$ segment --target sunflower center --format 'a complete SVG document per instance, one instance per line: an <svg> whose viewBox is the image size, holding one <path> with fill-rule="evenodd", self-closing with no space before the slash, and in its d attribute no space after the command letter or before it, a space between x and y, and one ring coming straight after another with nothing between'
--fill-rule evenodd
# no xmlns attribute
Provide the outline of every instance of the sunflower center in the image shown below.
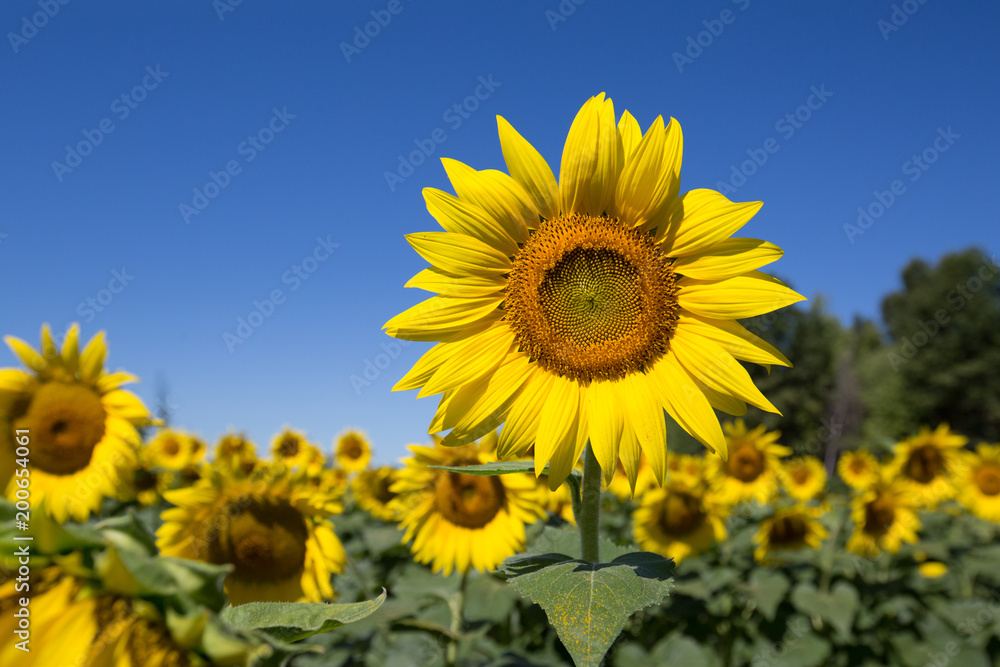
<svg viewBox="0 0 1000 667"><path fill-rule="evenodd" d="M361 443L355 438L352 437L345 440L341 448L341 453L348 458L353 459L359 459L363 454L363 449Z"/></svg>
<svg viewBox="0 0 1000 667"><path fill-rule="evenodd" d="M1000 494L1000 466L992 465L984 465L977 470L975 477L976 485L983 494L989 496L995 496Z"/></svg>
<svg viewBox="0 0 1000 667"><path fill-rule="evenodd" d="M863 459L859 458L855 458L850 462L849 467L850 471L855 474L861 474L867 471L867 463Z"/></svg>
<svg viewBox="0 0 1000 667"><path fill-rule="evenodd" d="M382 476L377 480L374 491L374 496L383 504L388 503L397 495L389 490L394 480L389 476Z"/></svg>
<svg viewBox="0 0 1000 667"><path fill-rule="evenodd" d="M931 445L925 445L914 450L907 459L906 470L907 476L920 483L927 484L935 478L943 467L943 462L939 449Z"/></svg>
<svg viewBox="0 0 1000 667"><path fill-rule="evenodd" d="M865 506L865 531L870 534L880 535L885 533L893 523L895 518L895 509L893 501L885 496L879 496Z"/></svg>
<svg viewBox="0 0 1000 667"><path fill-rule="evenodd" d="M649 235L631 228L617 219L574 214L544 221L514 257L503 307L520 349L549 371L583 382L599 379L617 379L651 365L667 351L677 323L677 277L669 262Z"/></svg>
<svg viewBox="0 0 1000 667"><path fill-rule="evenodd" d="M807 527L804 520L801 516L793 515L787 515L776 518L773 522L770 533L770 543L775 546L785 547L801 545L805 539L807 531Z"/></svg>
<svg viewBox="0 0 1000 667"><path fill-rule="evenodd" d="M764 466L764 457L756 448L750 445L745 445L735 450L731 455L727 464L729 474L743 482L750 482L754 480L763 472Z"/></svg>
<svg viewBox="0 0 1000 667"><path fill-rule="evenodd" d="M299 442L297 437L287 436L282 438L279 443L278 450L279 455L284 458L291 458L297 455L299 451Z"/></svg>
<svg viewBox="0 0 1000 667"><path fill-rule="evenodd" d="M180 446L178 442L174 437L166 439L161 448L163 453L171 457L176 456L180 451Z"/></svg>
<svg viewBox="0 0 1000 667"><path fill-rule="evenodd" d="M222 510L230 519L224 527L213 536L209 543L208 561L215 564L231 563L235 567L233 576L242 581L261 582L287 579L298 575L304 567L308 529L300 513L285 501L270 501L266 499L244 496Z"/></svg>
<svg viewBox="0 0 1000 667"><path fill-rule="evenodd" d="M14 422L16 429L30 429L32 440L31 461L34 467L52 475L66 475L74 473L88 466L94 449L104 436L106 414L99 396L92 390L82 385L57 382L47 382L37 389L25 414Z"/></svg>
<svg viewBox="0 0 1000 667"><path fill-rule="evenodd" d="M490 522L505 504L506 496L503 484L498 477L469 475L448 472L438 478L435 491L436 508L450 523L467 528L474 529L482 528ZM450 465L464 465L460 461Z"/></svg>
<svg viewBox="0 0 1000 667"><path fill-rule="evenodd" d="M793 469L790 476L796 485L804 485L811 478L810 472L805 466L801 466Z"/></svg>
<svg viewBox="0 0 1000 667"><path fill-rule="evenodd" d="M705 515L700 502L694 495L683 492L670 492L661 506L660 525L667 535L685 535L691 533L703 523Z"/></svg>

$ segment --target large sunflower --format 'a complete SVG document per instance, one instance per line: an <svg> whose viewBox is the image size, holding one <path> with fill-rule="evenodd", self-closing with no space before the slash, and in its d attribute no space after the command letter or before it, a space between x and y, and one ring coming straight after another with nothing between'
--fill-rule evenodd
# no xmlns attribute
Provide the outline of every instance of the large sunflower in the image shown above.
<svg viewBox="0 0 1000 667"><path fill-rule="evenodd" d="M4 339L31 372L14 369L0 369L0 483L11 499L18 488L11 477L16 456L14 437L16 430L27 433L31 475L30 501L33 508L43 503L48 513L60 523L72 518L81 522L98 510L104 497L118 497L137 464L137 449L141 439L135 427L150 424L150 416L141 400L119 386L137 379L125 372L105 373L103 369L106 353L103 332L97 334L80 353L78 345L78 326L70 326L60 351L51 335L48 325L41 327L41 354L22 340L9 336Z"/></svg>
<svg viewBox="0 0 1000 667"><path fill-rule="evenodd" d="M768 432L762 424L752 430L748 429L741 418L732 423L727 423L725 427L730 457L725 461L715 457L706 460L706 475L712 488L719 496L720 501L728 505L734 505L743 501L756 500L763 505L769 502L778 491L778 471L781 465L780 458L791 454L791 449L776 443L781 432L775 431Z"/></svg>
<svg viewBox="0 0 1000 667"><path fill-rule="evenodd" d="M865 450L858 450L846 451L838 461L837 470L840 477L848 486L860 491L865 491L872 487L879 479L879 462L872 454Z"/></svg>
<svg viewBox="0 0 1000 667"><path fill-rule="evenodd" d="M362 472L352 481L351 486L355 500L360 507L376 518L388 522L393 522L399 519L395 508L391 506L391 501L398 495L391 490L392 485L396 481L398 473L396 469L387 466L371 470L366 470Z"/></svg>
<svg viewBox="0 0 1000 667"><path fill-rule="evenodd" d="M955 471L955 477L959 501L972 512L983 519L1000 523L1000 444L993 445L979 444L974 453L965 451Z"/></svg>
<svg viewBox="0 0 1000 667"><path fill-rule="evenodd" d="M432 265L406 284L439 294L392 318L384 327L390 336L417 341L438 341L394 387L398 390L421 388L419 396L443 394L429 431L446 432L445 445L466 444L504 423L498 451L501 459L522 456L533 443L536 474L551 462L549 481L553 489L563 482L589 441L609 483L620 459L631 484L635 483L640 452L645 453L659 483L666 475L664 408L693 436L725 458L726 444L713 407L739 416L748 404L778 412L757 389L738 360L789 366L785 356L735 322L794 303L804 298L757 269L781 257L781 249L757 239L729 238L757 212L761 203L734 203L713 190L694 190L678 197L683 135L677 121L657 118L643 135L636 120L626 110L617 123L613 104L603 93L585 102L571 126L562 156L559 184L541 155L503 119L498 117L500 145L511 176L495 170L479 171L447 158L442 162L458 196L432 189L424 190L428 209L445 231L409 234L408 242Z"/></svg>
<svg viewBox="0 0 1000 667"><path fill-rule="evenodd" d="M357 430L349 430L338 436L335 447L335 461L347 472L359 472L366 469L372 453L371 446L363 433Z"/></svg>
<svg viewBox="0 0 1000 667"><path fill-rule="evenodd" d="M693 487L679 480L666 482L663 487L649 490L641 497L640 504L633 514L635 539L641 549L673 558L677 563L686 558L703 552L716 542L724 540L726 536L724 520L728 512L726 507L720 504L717 497L703 486Z"/></svg>
<svg viewBox="0 0 1000 667"><path fill-rule="evenodd" d="M255 601L321 601L335 598L330 575L343 571L347 557L327 517L343 509L338 501L309 485L304 473L292 473L281 464L259 466L250 476L242 477L214 470L194 486L165 493L166 500L176 506L162 513L163 524L157 532L157 545L163 555L220 564L229 563L236 569L226 578L226 591L232 605Z"/></svg>
<svg viewBox="0 0 1000 667"><path fill-rule="evenodd" d="M754 539L757 546L754 552L755 560L760 563L767 564L778 560L775 552L798 550L806 548L819 549L822 542L828 535L828 530L817 520L822 514L822 508L798 505L777 509L772 516L763 521Z"/></svg>
<svg viewBox="0 0 1000 667"><path fill-rule="evenodd" d="M391 490L399 495L389 504L400 516L400 527L405 530L404 541L412 541L411 549L417 562L431 564L434 571L448 575L454 570L464 573L471 569L486 571L495 568L506 558L522 550L525 544L525 527L544 515L530 476L516 474L496 476L469 475L431 468L427 466L464 466L496 461L492 443L487 442L447 448L437 440L434 447L409 445L414 457L406 459Z"/></svg>
<svg viewBox="0 0 1000 667"><path fill-rule="evenodd" d="M905 481L894 477L890 468L882 468L879 473L878 481L852 501L852 515L854 530L846 544L847 550L868 558L873 558L882 552L897 553L903 543L915 543L921 525L915 510L915 501Z"/></svg>
<svg viewBox="0 0 1000 667"><path fill-rule="evenodd" d="M815 498L823 492L826 484L827 476L823 463L815 457L803 456L782 461L777 469L778 475L786 492L795 499L801 501L807 501Z"/></svg>
<svg viewBox="0 0 1000 667"><path fill-rule="evenodd" d="M922 427L917 435L897 444L894 458L889 464L890 471L904 482L904 486L914 499L915 506L933 509L940 502L954 497L956 490L952 480L953 473L963 447L968 442L968 438L951 432L946 424L941 424L933 431L926 427Z"/></svg>

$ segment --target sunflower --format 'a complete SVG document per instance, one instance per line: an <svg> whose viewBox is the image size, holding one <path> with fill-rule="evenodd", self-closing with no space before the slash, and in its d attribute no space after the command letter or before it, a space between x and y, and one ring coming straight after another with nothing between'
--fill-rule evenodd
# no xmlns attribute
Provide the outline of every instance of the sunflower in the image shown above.
<svg viewBox="0 0 1000 667"><path fill-rule="evenodd" d="M410 234L406 239L431 266L406 283L438 294L391 319L384 327L389 335L407 340L438 341L393 388L399 390L422 388L418 396L443 394L429 431L448 431L446 446L468 443L503 423L499 458L517 458L533 444L536 474L550 462L550 488L561 485L589 441L609 483L620 459L631 485L636 481L640 452L645 453L659 483L666 473L664 408L693 436L725 458L726 444L713 407L739 416L749 404L777 413L737 360L790 366L784 356L736 322L804 299L757 269L781 257L780 248L757 239L729 238L759 210L760 203L734 203L713 190L694 190L678 197L683 135L677 121L657 118L643 136L636 120L626 110L617 123L613 104L603 93L586 101L571 125L562 156L559 184L541 155L503 119L498 117L500 145L511 175L492 170L478 171L451 159L442 160L457 196L433 189L423 191L429 211L445 231Z"/></svg>
<svg viewBox="0 0 1000 667"><path fill-rule="evenodd" d="M671 479L676 479L690 486L697 486L706 482L704 474L705 472L705 461L704 457L685 454L680 454L669 452L667 459L668 471Z"/></svg>
<svg viewBox="0 0 1000 667"><path fill-rule="evenodd" d="M205 447L204 442L197 438L188 434L170 429L164 429L143 448L141 458L144 464L153 467L179 471L198 466L205 454Z"/></svg>
<svg viewBox="0 0 1000 667"><path fill-rule="evenodd" d="M769 502L776 494L778 489L777 472L780 467L780 458L791 454L791 449L775 443L780 436L780 431L767 432L763 424L749 431L741 418L725 425L729 456L728 461L713 457L706 461L706 475L712 488L719 496L719 500L728 505L755 499L762 504Z"/></svg>
<svg viewBox="0 0 1000 667"><path fill-rule="evenodd" d="M230 432L220 438L215 449L215 468L225 473L242 477L248 476L261 464L256 453L256 445L242 433Z"/></svg>
<svg viewBox="0 0 1000 667"><path fill-rule="evenodd" d="M172 488L175 479L173 473L139 466L135 471L132 480L130 497L134 497L137 502L143 506L150 506L158 504L164 493Z"/></svg>
<svg viewBox="0 0 1000 667"><path fill-rule="evenodd" d="M667 482L663 487L649 490L641 498L639 507L633 513L635 539L642 550L658 553L671 558L677 562L705 551L716 542L724 540L726 536L724 521L727 514L726 508L718 502L718 498L703 487L692 487L679 480Z"/></svg>
<svg viewBox="0 0 1000 667"><path fill-rule="evenodd" d="M954 497L956 490L952 481L953 469L957 464L962 447L968 442L968 438L951 432L946 424L941 424L932 432L926 427L922 427L917 435L897 444L895 456L889 464L891 472L902 479L907 490L914 497L916 506L932 509L940 502Z"/></svg>
<svg viewBox="0 0 1000 667"><path fill-rule="evenodd" d="M825 469L821 461L814 457L804 456L790 459L781 462L777 469L778 475L783 487L790 496L800 501L806 501L814 499L822 493L825 487L827 477Z"/></svg>
<svg viewBox="0 0 1000 667"><path fill-rule="evenodd" d="M317 448L310 444L304 434L287 427L273 439L271 452L275 461L279 461L288 467L304 469L316 461L318 452ZM318 460L322 461L321 454Z"/></svg>
<svg viewBox="0 0 1000 667"><path fill-rule="evenodd" d="M767 564L775 561L775 552L797 550L806 548L819 549L822 542L828 536L828 530L817 520L822 514L821 508L799 505L777 509L772 516L763 521L754 539L757 546L754 552L755 559L758 563Z"/></svg>
<svg viewBox="0 0 1000 667"><path fill-rule="evenodd" d="M232 605L255 601L321 601L335 598L330 575L344 571L346 555L327 517L343 509L335 499L312 488L303 473L293 473L281 464L261 465L248 476L240 478L216 470L192 487L166 492L165 499L176 506L161 513L163 524L157 532L157 545L163 555L234 566L234 571L226 578L225 589Z"/></svg>
<svg viewBox="0 0 1000 667"><path fill-rule="evenodd" d="M849 486L857 490L863 491L867 490L879 480L879 462L872 454L864 450L845 451L838 462L837 471L842 480Z"/></svg>
<svg viewBox="0 0 1000 667"><path fill-rule="evenodd" d="M13 437L18 430L27 435L31 472L30 501L33 508L43 502L47 512L61 524L71 518L82 522L99 509L104 497L117 497L136 466L140 438L137 428L151 423L149 412L137 397L119 386L137 379L125 372L105 373L103 369L106 353L103 332L98 333L80 353L78 345L78 326L70 326L60 351L51 335L48 325L41 327L41 354L20 339L8 336L5 341L31 372L0 368L0 482L6 489L6 496L14 500L17 486L11 477L16 453Z"/></svg>
<svg viewBox="0 0 1000 667"><path fill-rule="evenodd" d="M387 522L393 522L399 519L395 509L390 507L390 502L398 495L390 490L397 477L397 471L393 468L387 466L371 470L365 470L356 477L351 484L354 497L358 505L374 517Z"/></svg>
<svg viewBox="0 0 1000 667"><path fill-rule="evenodd" d="M991 445L979 444L974 452L964 452L955 471L955 477L959 501L974 514L984 519L1000 523L1000 444Z"/></svg>
<svg viewBox="0 0 1000 667"><path fill-rule="evenodd" d="M873 486L852 500L852 515L854 530L846 545L847 550L868 558L873 558L883 551L897 553L902 543L916 543L920 523L915 510L914 500L904 480L895 478L891 469L884 467L879 471L878 479Z"/></svg>
<svg viewBox="0 0 1000 667"><path fill-rule="evenodd" d="M464 466L496 461L495 453L490 443L471 443L457 447L446 447L438 440L433 447L409 445L414 457L406 459L391 490L398 495L389 505L401 517L399 526L405 531L404 541L412 542L411 549L417 562L431 564L433 570L449 576L454 569L465 574L470 568L485 572L494 568L506 558L522 550L525 544L525 526L544 516L535 490L535 483L528 475L479 476L434 469L427 466Z"/></svg>
<svg viewBox="0 0 1000 667"><path fill-rule="evenodd" d="M347 472L358 472L366 469L372 453L370 444L364 434L357 430L349 430L338 437L335 449L335 458L338 464Z"/></svg>
<svg viewBox="0 0 1000 667"><path fill-rule="evenodd" d="M948 570L947 565L941 562L934 561L930 561L921 564L918 566L918 570L921 575L926 578L939 578L947 574Z"/></svg>

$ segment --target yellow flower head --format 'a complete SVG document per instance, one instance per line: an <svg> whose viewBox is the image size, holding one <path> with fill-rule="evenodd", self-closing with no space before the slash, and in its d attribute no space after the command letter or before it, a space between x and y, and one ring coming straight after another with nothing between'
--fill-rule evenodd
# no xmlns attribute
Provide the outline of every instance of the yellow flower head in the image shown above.
<svg viewBox="0 0 1000 667"><path fill-rule="evenodd" d="M141 401L119 386L137 379L125 372L105 373L104 366L106 351L103 332L97 334L80 353L78 346L78 327L74 324L69 329L60 351L53 339L47 324L42 327L40 353L20 339L9 336L4 339L29 370L0 369L0 485L13 500L18 487L12 476L17 459L30 461L30 502L33 508L43 503L48 513L60 523L72 518L82 522L99 509L104 498L120 496L137 464L137 450L140 440L137 427L151 424L150 415ZM27 456L20 456L18 447L28 450Z"/></svg>
<svg viewBox="0 0 1000 667"><path fill-rule="evenodd" d="M956 466L954 476L959 501L973 513L984 519L1000 523L1000 444L991 445L979 444L974 452L963 452L961 458Z"/></svg>
<svg viewBox="0 0 1000 667"><path fill-rule="evenodd" d="M729 454L728 460L724 461L715 456L706 460L706 476L712 489L718 494L720 502L729 505L751 500L766 504L776 495L778 488L778 471L780 467L780 458L791 454L791 449L775 443L780 436L780 431L767 432L763 424L749 431L742 419L725 425Z"/></svg>
<svg viewBox="0 0 1000 667"><path fill-rule="evenodd" d="M335 460L347 472L358 472L366 469L372 454L371 446L363 433L357 430L348 430L337 438L335 450Z"/></svg>
<svg viewBox="0 0 1000 667"><path fill-rule="evenodd" d="M953 498L956 490L952 481L952 475L960 457L961 450L968 441L968 438L952 433L946 424L941 424L933 432L923 426L917 435L897 444L895 457L889 464L891 472L902 479L905 487L914 498L916 506L931 509L935 508L941 501Z"/></svg>
<svg viewBox="0 0 1000 667"><path fill-rule="evenodd" d="M939 578L948 573L948 568L946 564L934 561L931 561L920 564L917 569L921 575L926 578Z"/></svg>
<svg viewBox="0 0 1000 667"><path fill-rule="evenodd" d="M163 429L143 448L141 458L144 465L155 468L179 471L195 467L199 464L204 457L206 448L204 442L198 438L182 432L171 429Z"/></svg>
<svg viewBox="0 0 1000 667"><path fill-rule="evenodd" d="M467 466L496 461L495 452L474 442L460 447L446 447L437 442L434 447L408 446L414 456L406 460L390 490L398 495L389 505L400 517L400 527L405 531L404 540L410 542L416 562L431 564L433 570L448 575L453 571L467 572L470 568L484 572L495 568L506 558L522 550L525 544L525 526L543 516L532 479L525 475L480 476L435 469L427 466Z"/></svg>
<svg viewBox="0 0 1000 667"><path fill-rule="evenodd" d="M872 487L879 479L879 462L872 454L864 450L854 450L843 453L838 462L837 470L840 477L848 486L860 491L865 491Z"/></svg>
<svg viewBox="0 0 1000 667"><path fill-rule="evenodd" d="M815 498L824 492L827 477L825 469L821 461L815 457L803 456L782 461L778 468L778 474L783 487L788 494L799 501L807 501Z"/></svg>
<svg viewBox="0 0 1000 667"><path fill-rule="evenodd" d="M357 504L374 517L383 521L390 522L398 521L399 517L395 508L391 506L391 501L398 495L390 490L398 475L397 471L390 467L381 467L376 469L363 471L350 483Z"/></svg>
<svg viewBox="0 0 1000 667"><path fill-rule="evenodd" d="M286 428L273 439L271 450L274 460L282 463L290 468L305 469L318 460L322 462L322 457L317 448L310 444L304 433Z"/></svg>
<svg viewBox="0 0 1000 667"><path fill-rule="evenodd" d="M718 502L718 498L702 487L692 487L679 480L669 482L661 488L650 489L641 497L639 506L633 513L635 539L642 550L658 553L679 562L685 558L699 554L726 537L724 520L728 512L727 508Z"/></svg>
<svg viewBox="0 0 1000 667"><path fill-rule="evenodd" d="M905 481L895 478L891 468L884 467L879 470L878 481L870 488L852 500L852 515L854 530L846 545L846 549L867 558L873 558L883 552L897 553L903 543L916 543L920 522L914 509L915 501Z"/></svg>
<svg viewBox="0 0 1000 667"><path fill-rule="evenodd" d="M668 473L671 480L678 480L693 488L706 483L705 472L705 458L701 456L696 456L684 454L678 454L670 452L667 459Z"/></svg>
<svg viewBox="0 0 1000 667"><path fill-rule="evenodd" d="M261 464L249 477L237 478L215 470L192 487L166 492L165 497L174 507L161 513L163 524L157 532L157 545L163 555L234 566L234 571L226 578L225 591L233 605L254 601L321 601L335 598L330 575L344 571L346 555L328 518L343 509L340 503L310 486L304 473L291 473L285 465Z"/></svg>
<svg viewBox="0 0 1000 667"><path fill-rule="evenodd" d="M821 508L796 505L796 506L777 509L772 516L763 520L754 540L757 546L754 552L755 560L759 563L768 564L777 560L776 552L798 550L806 548L819 549L822 542L828 535L828 531L818 520L822 513Z"/></svg>
<svg viewBox="0 0 1000 667"><path fill-rule="evenodd" d="M558 183L542 156L503 119L498 117L500 144L510 175L494 170L478 171L451 159L442 160L457 196L426 188L427 207L444 231L410 234L406 239L431 265L406 284L438 294L391 319L385 326L387 334L403 339L438 342L395 387L399 390L421 388L419 396L443 394L429 431L448 432L444 445L464 445L504 424L498 447L500 459L519 458L533 445L536 475L550 463L549 488L561 486L589 441L609 484L620 460L631 485L636 483L640 453L645 453L658 483L666 478L666 435L664 409L690 434L725 458L727 445L713 408L742 415L747 403L777 413L737 360L789 366L784 356L736 322L800 301L803 297L757 269L779 258L782 250L762 240L730 237L754 216L761 203L733 203L715 190L698 190L679 195L682 137L679 123L658 117L644 134L627 110L617 120L613 104L603 93L586 101L571 125L563 152Z"/></svg>
<svg viewBox="0 0 1000 667"><path fill-rule="evenodd" d="M246 477L252 474L257 467L262 464L257 456L255 444L242 433L230 432L220 438L216 446L214 468L222 473L237 477Z"/></svg>

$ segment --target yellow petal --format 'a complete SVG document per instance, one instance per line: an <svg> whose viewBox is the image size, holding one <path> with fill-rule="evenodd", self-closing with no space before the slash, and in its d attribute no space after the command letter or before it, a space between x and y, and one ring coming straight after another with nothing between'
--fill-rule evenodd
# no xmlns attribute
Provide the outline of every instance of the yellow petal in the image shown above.
<svg viewBox="0 0 1000 667"><path fill-rule="evenodd" d="M612 382L595 381L588 387L586 409L589 417L591 447L601 467L606 485L610 483L617 468L619 454L619 447L624 427L624 407L618 403L618 394Z"/></svg>
<svg viewBox="0 0 1000 667"><path fill-rule="evenodd" d="M41 332L41 352L43 357L47 359L55 359L58 355L56 344L52 337L49 325L47 323L42 325Z"/></svg>
<svg viewBox="0 0 1000 667"><path fill-rule="evenodd" d="M538 219L538 209L526 191L509 175L497 170L488 170L478 171L460 162L447 158L441 158L445 170L458 196L478 206L501 225L508 236L518 243L522 243L527 240L529 226L536 226Z"/></svg>
<svg viewBox="0 0 1000 667"><path fill-rule="evenodd" d="M755 385L746 370L723 348L708 340L682 336L675 336L671 342L672 351L678 360L691 376L718 392L730 393L744 401L769 412L780 413L763 395Z"/></svg>
<svg viewBox="0 0 1000 667"><path fill-rule="evenodd" d="M101 396L101 401L106 410L113 413L120 418L132 422L143 422L149 419L150 416L148 411L140 399L130 392L123 390L113 390Z"/></svg>
<svg viewBox="0 0 1000 667"><path fill-rule="evenodd" d="M585 103L572 123L564 148L561 164L559 190L562 211L599 215L611 210L618 177L624 162L622 142L617 129L612 101L606 99L603 92Z"/></svg>
<svg viewBox="0 0 1000 667"><path fill-rule="evenodd" d="M91 383L95 381L102 371L106 354L106 348L104 340L105 335L103 331L100 331L90 340L81 354L79 360L81 379L86 383Z"/></svg>
<svg viewBox="0 0 1000 667"><path fill-rule="evenodd" d="M676 198L679 182L681 132L677 123L672 119L669 127L664 128L662 117L657 117L625 166L619 178L615 199L615 207L618 216L635 226L647 228L657 225L668 205Z"/></svg>
<svg viewBox="0 0 1000 667"><path fill-rule="evenodd" d="M757 269L782 257L783 251L775 245L761 240L744 238L730 238L703 252L679 258L674 265L674 270L681 275L702 280L724 280Z"/></svg>
<svg viewBox="0 0 1000 667"><path fill-rule="evenodd" d="M458 343L446 342L440 342L422 355L408 372L393 386L392 391L404 391L422 387L438 368L450 358Z"/></svg>
<svg viewBox="0 0 1000 667"><path fill-rule="evenodd" d="M512 269L509 257L478 239L462 234L447 232L420 232L406 235L406 239L423 258L432 264L453 274L483 276L487 277L507 273Z"/></svg>
<svg viewBox="0 0 1000 667"><path fill-rule="evenodd" d="M550 391L554 376L536 367L532 368L520 393L512 404L499 437L497 448L498 459L506 459L524 456L535 441L542 410Z"/></svg>
<svg viewBox="0 0 1000 667"><path fill-rule="evenodd" d="M662 242L668 255L676 258L705 251L729 237L749 221L762 206L762 202L734 203L716 191L697 188L670 202L665 211L664 220L657 226L657 240Z"/></svg>
<svg viewBox="0 0 1000 667"><path fill-rule="evenodd" d="M131 374L124 372L117 372L103 375L99 378L96 384L97 391L102 394L109 392L124 384L138 382L138 378Z"/></svg>
<svg viewBox="0 0 1000 667"><path fill-rule="evenodd" d="M719 392L706 386L701 385L699 388L706 396L713 408L723 411L733 416L740 416L745 415L747 411L747 407L746 403L736 398L728 393Z"/></svg>
<svg viewBox="0 0 1000 667"><path fill-rule="evenodd" d="M67 331L63 341L61 353L64 366L69 373L74 374L79 370L79 344L78 340L79 332L79 324L73 323Z"/></svg>
<svg viewBox="0 0 1000 667"><path fill-rule="evenodd" d="M514 334L508 327L501 325L489 329L455 344L457 350L432 376L418 394L418 398L440 393L472 381L494 370L507 356L514 344Z"/></svg>
<svg viewBox="0 0 1000 667"><path fill-rule="evenodd" d="M445 296L466 297L482 297L494 294L504 288L506 282L499 276L477 276L453 274L437 267L430 267L418 273L404 285L409 288L418 288Z"/></svg>
<svg viewBox="0 0 1000 667"><path fill-rule="evenodd" d="M394 337L417 341L439 341L442 335L450 333L462 333L465 338L487 328L502 316L502 311L497 308L502 301L502 297L491 297L475 299L437 296L426 300L397 315L384 325L384 329L387 334Z"/></svg>
<svg viewBox="0 0 1000 667"><path fill-rule="evenodd" d="M727 445L717 418L710 404L704 394L697 386L692 378L672 355L667 355L658 362L649 376L652 380L652 385L659 395L660 400L677 423L700 442L723 458L727 459Z"/></svg>
<svg viewBox="0 0 1000 667"><path fill-rule="evenodd" d="M747 274L721 281L701 281L689 278L681 278L678 282L680 289L678 296L679 305L697 315L710 318L725 319L741 319L763 314L805 299L806 298L786 287L780 281L759 272L754 271Z"/></svg>
<svg viewBox="0 0 1000 667"><path fill-rule="evenodd" d="M629 111L624 110L618 124L618 129L622 140L623 148L623 157L627 163L631 155L642 139L643 135L639 124Z"/></svg>
<svg viewBox="0 0 1000 667"><path fill-rule="evenodd" d="M26 342L16 337L7 335L4 339L7 344L10 348L21 360L28 368L36 372L41 372L46 368L47 364L46 360Z"/></svg>
<svg viewBox="0 0 1000 667"><path fill-rule="evenodd" d="M502 117L497 116L498 130L502 153L511 177L523 187L534 203L540 215L548 220L558 215L558 186L551 169L535 148L527 141Z"/></svg>
<svg viewBox="0 0 1000 667"><path fill-rule="evenodd" d="M767 366L772 364L791 367L791 363L781 352L765 341L750 332L738 322L703 317L681 309L679 313L677 325L677 335L684 335L688 332L694 335L709 339L717 343L738 359Z"/></svg>
<svg viewBox="0 0 1000 667"><path fill-rule="evenodd" d="M641 457L641 447L634 431L630 424L625 423L622 434L619 450L620 459L624 470L628 479L632 493L634 496Z"/></svg>
<svg viewBox="0 0 1000 667"><path fill-rule="evenodd" d="M424 188L423 193L427 208L431 214L447 232L467 235L481 241L505 256L513 256L517 251L517 244L514 239L505 229L500 221L496 220L480 207L468 201L433 188Z"/></svg>
<svg viewBox="0 0 1000 667"><path fill-rule="evenodd" d="M619 384L628 420L651 467L658 482L662 485L666 475L666 454L667 448L665 424L663 413L663 404L655 394L655 390L652 382L646 374L634 373L625 377Z"/></svg>
<svg viewBox="0 0 1000 667"><path fill-rule="evenodd" d="M542 411L535 443L535 470L536 476L540 475L545 466L550 461L558 447L563 446L576 424L579 410L579 394L575 381L559 376L555 376L547 399ZM575 429L572 433L573 442L575 442Z"/></svg>
<svg viewBox="0 0 1000 667"><path fill-rule="evenodd" d="M445 414L445 428L451 427L452 415L461 415L448 434L441 443L446 446L456 446L468 443L483 436L489 431L494 430L502 424L505 416L519 389L523 386L528 374L529 361L527 355L516 353L509 356L493 374L457 390L454 398L449 405L449 414Z"/></svg>
<svg viewBox="0 0 1000 667"><path fill-rule="evenodd" d="M574 382L570 400L576 402L579 407L578 415L555 448L549 464L548 483L550 491L556 491L565 481L579 461L587 442L588 425L586 413L583 407L586 401L585 394L586 390Z"/></svg>

